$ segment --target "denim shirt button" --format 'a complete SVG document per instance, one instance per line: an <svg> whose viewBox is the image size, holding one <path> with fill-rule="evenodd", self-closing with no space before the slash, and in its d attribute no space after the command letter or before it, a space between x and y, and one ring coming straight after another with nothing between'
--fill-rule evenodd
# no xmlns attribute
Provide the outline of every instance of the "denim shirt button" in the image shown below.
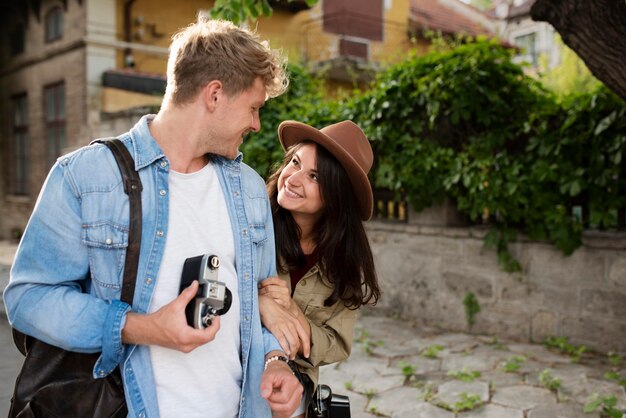
<svg viewBox="0 0 626 418"><path fill-rule="evenodd" d="M244 321L249 321L249 316L245 315L247 316L244 316Z"/></svg>
<svg viewBox="0 0 626 418"><path fill-rule="evenodd" d="M160 231L157 231L156 235L159 237L162 237L164 234L162 230L158 230Z"/></svg>
<svg viewBox="0 0 626 418"><path fill-rule="evenodd" d="M153 281L152 278L148 277L145 281L146 284L150 285L152 282Z"/></svg>
<svg viewBox="0 0 626 418"><path fill-rule="evenodd" d="M236 191L233 193L234 197L238 198L240 195L241 194L237 191Z"/></svg>
<svg viewBox="0 0 626 418"><path fill-rule="evenodd" d="M112 240L111 238L107 238L105 241L106 244L108 245L112 244Z"/></svg>
<svg viewBox="0 0 626 418"><path fill-rule="evenodd" d="M163 189L159 191L159 193L161 196L165 196L167 194L166 190L163 190Z"/></svg>
<svg viewBox="0 0 626 418"><path fill-rule="evenodd" d="M163 168L167 166L167 162L163 161L160 163L161 168L162 166Z"/></svg>
<svg viewBox="0 0 626 418"><path fill-rule="evenodd" d="M248 234L248 230L247 229L243 229L242 231L242 235L245 236L249 235Z"/></svg>
<svg viewBox="0 0 626 418"><path fill-rule="evenodd" d="M105 372L101 370L100 370L98 374L99 374L99 376L103 377L105 376Z"/></svg>

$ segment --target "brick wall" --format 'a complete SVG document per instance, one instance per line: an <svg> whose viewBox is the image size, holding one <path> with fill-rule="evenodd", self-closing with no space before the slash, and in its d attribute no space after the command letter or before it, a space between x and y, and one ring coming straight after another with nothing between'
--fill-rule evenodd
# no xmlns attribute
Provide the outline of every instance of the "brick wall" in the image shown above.
<svg viewBox="0 0 626 418"><path fill-rule="evenodd" d="M49 10L62 4L57 1L41 1L40 19L30 10L28 17L24 53L11 57L8 50L2 49L0 53L3 58L0 82L0 111L2 154L3 192L0 196L0 238L10 238L13 229L23 230L25 226L40 189L50 168L46 158L46 146L44 114L44 88L48 85L61 82L65 84L66 146L65 151L69 151L89 141L83 134L86 129L85 53L83 37L85 32L85 8L79 1L67 1L67 9L63 9L64 23L63 38L46 44L44 37L44 27L45 17ZM29 196L14 196L9 193L6 181L10 167L8 147L12 136L12 109L11 97L25 92L28 98L29 172Z"/></svg>

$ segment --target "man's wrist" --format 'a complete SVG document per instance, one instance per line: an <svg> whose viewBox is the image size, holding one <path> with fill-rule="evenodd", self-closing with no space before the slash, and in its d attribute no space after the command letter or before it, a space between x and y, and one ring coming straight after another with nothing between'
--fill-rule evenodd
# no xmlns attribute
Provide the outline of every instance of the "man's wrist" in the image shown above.
<svg viewBox="0 0 626 418"><path fill-rule="evenodd" d="M266 370L271 363L275 362L284 362L287 366L288 364L288 359L286 356L282 355L274 355L267 358L264 365L264 370Z"/></svg>

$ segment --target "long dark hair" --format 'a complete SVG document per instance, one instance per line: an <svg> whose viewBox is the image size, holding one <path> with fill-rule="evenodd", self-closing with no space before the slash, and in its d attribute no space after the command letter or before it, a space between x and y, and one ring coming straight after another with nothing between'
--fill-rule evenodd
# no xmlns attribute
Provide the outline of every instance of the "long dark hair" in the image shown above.
<svg viewBox="0 0 626 418"><path fill-rule="evenodd" d="M278 205L278 179L282 171L291 161L297 150L304 144L315 144L317 152L317 168L320 191L323 203L323 213L313 230L320 270L334 286L334 291L324 302L324 306L331 306L341 299L348 308L355 309L367 303L377 304L380 293L371 248L361 219L357 200L347 173L335 157L323 147L310 141L305 141L289 148L282 163L269 177L267 187L272 210L276 241L277 267L283 273L304 266L307 261L300 245L301 231L290 212Z"/></svg>

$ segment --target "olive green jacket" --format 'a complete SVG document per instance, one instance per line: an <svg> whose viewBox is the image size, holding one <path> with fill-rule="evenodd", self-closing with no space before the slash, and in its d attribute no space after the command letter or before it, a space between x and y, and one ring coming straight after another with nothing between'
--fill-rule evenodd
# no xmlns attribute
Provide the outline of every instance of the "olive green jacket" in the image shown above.
<svg viewBox="0 0 626 418"><path fill-rule="evenodd" d="M322 275L317 263L303 276L296 286L293 299L305 315L309 322L311 330L311 349L309 358L297 358L296 363L300 372L306 374L311 380L313 384L312 388L317 387L320 366L342 361L349 357L352 347L357 310L347 308L341 300L329 307L324 306L324 302L331 294L333 290L333 285L329 283L326 277ZM285 280L291 291L291 284L289 274L278 274L281 279ZM309 397L313 394L308 392Z"/></svg>

